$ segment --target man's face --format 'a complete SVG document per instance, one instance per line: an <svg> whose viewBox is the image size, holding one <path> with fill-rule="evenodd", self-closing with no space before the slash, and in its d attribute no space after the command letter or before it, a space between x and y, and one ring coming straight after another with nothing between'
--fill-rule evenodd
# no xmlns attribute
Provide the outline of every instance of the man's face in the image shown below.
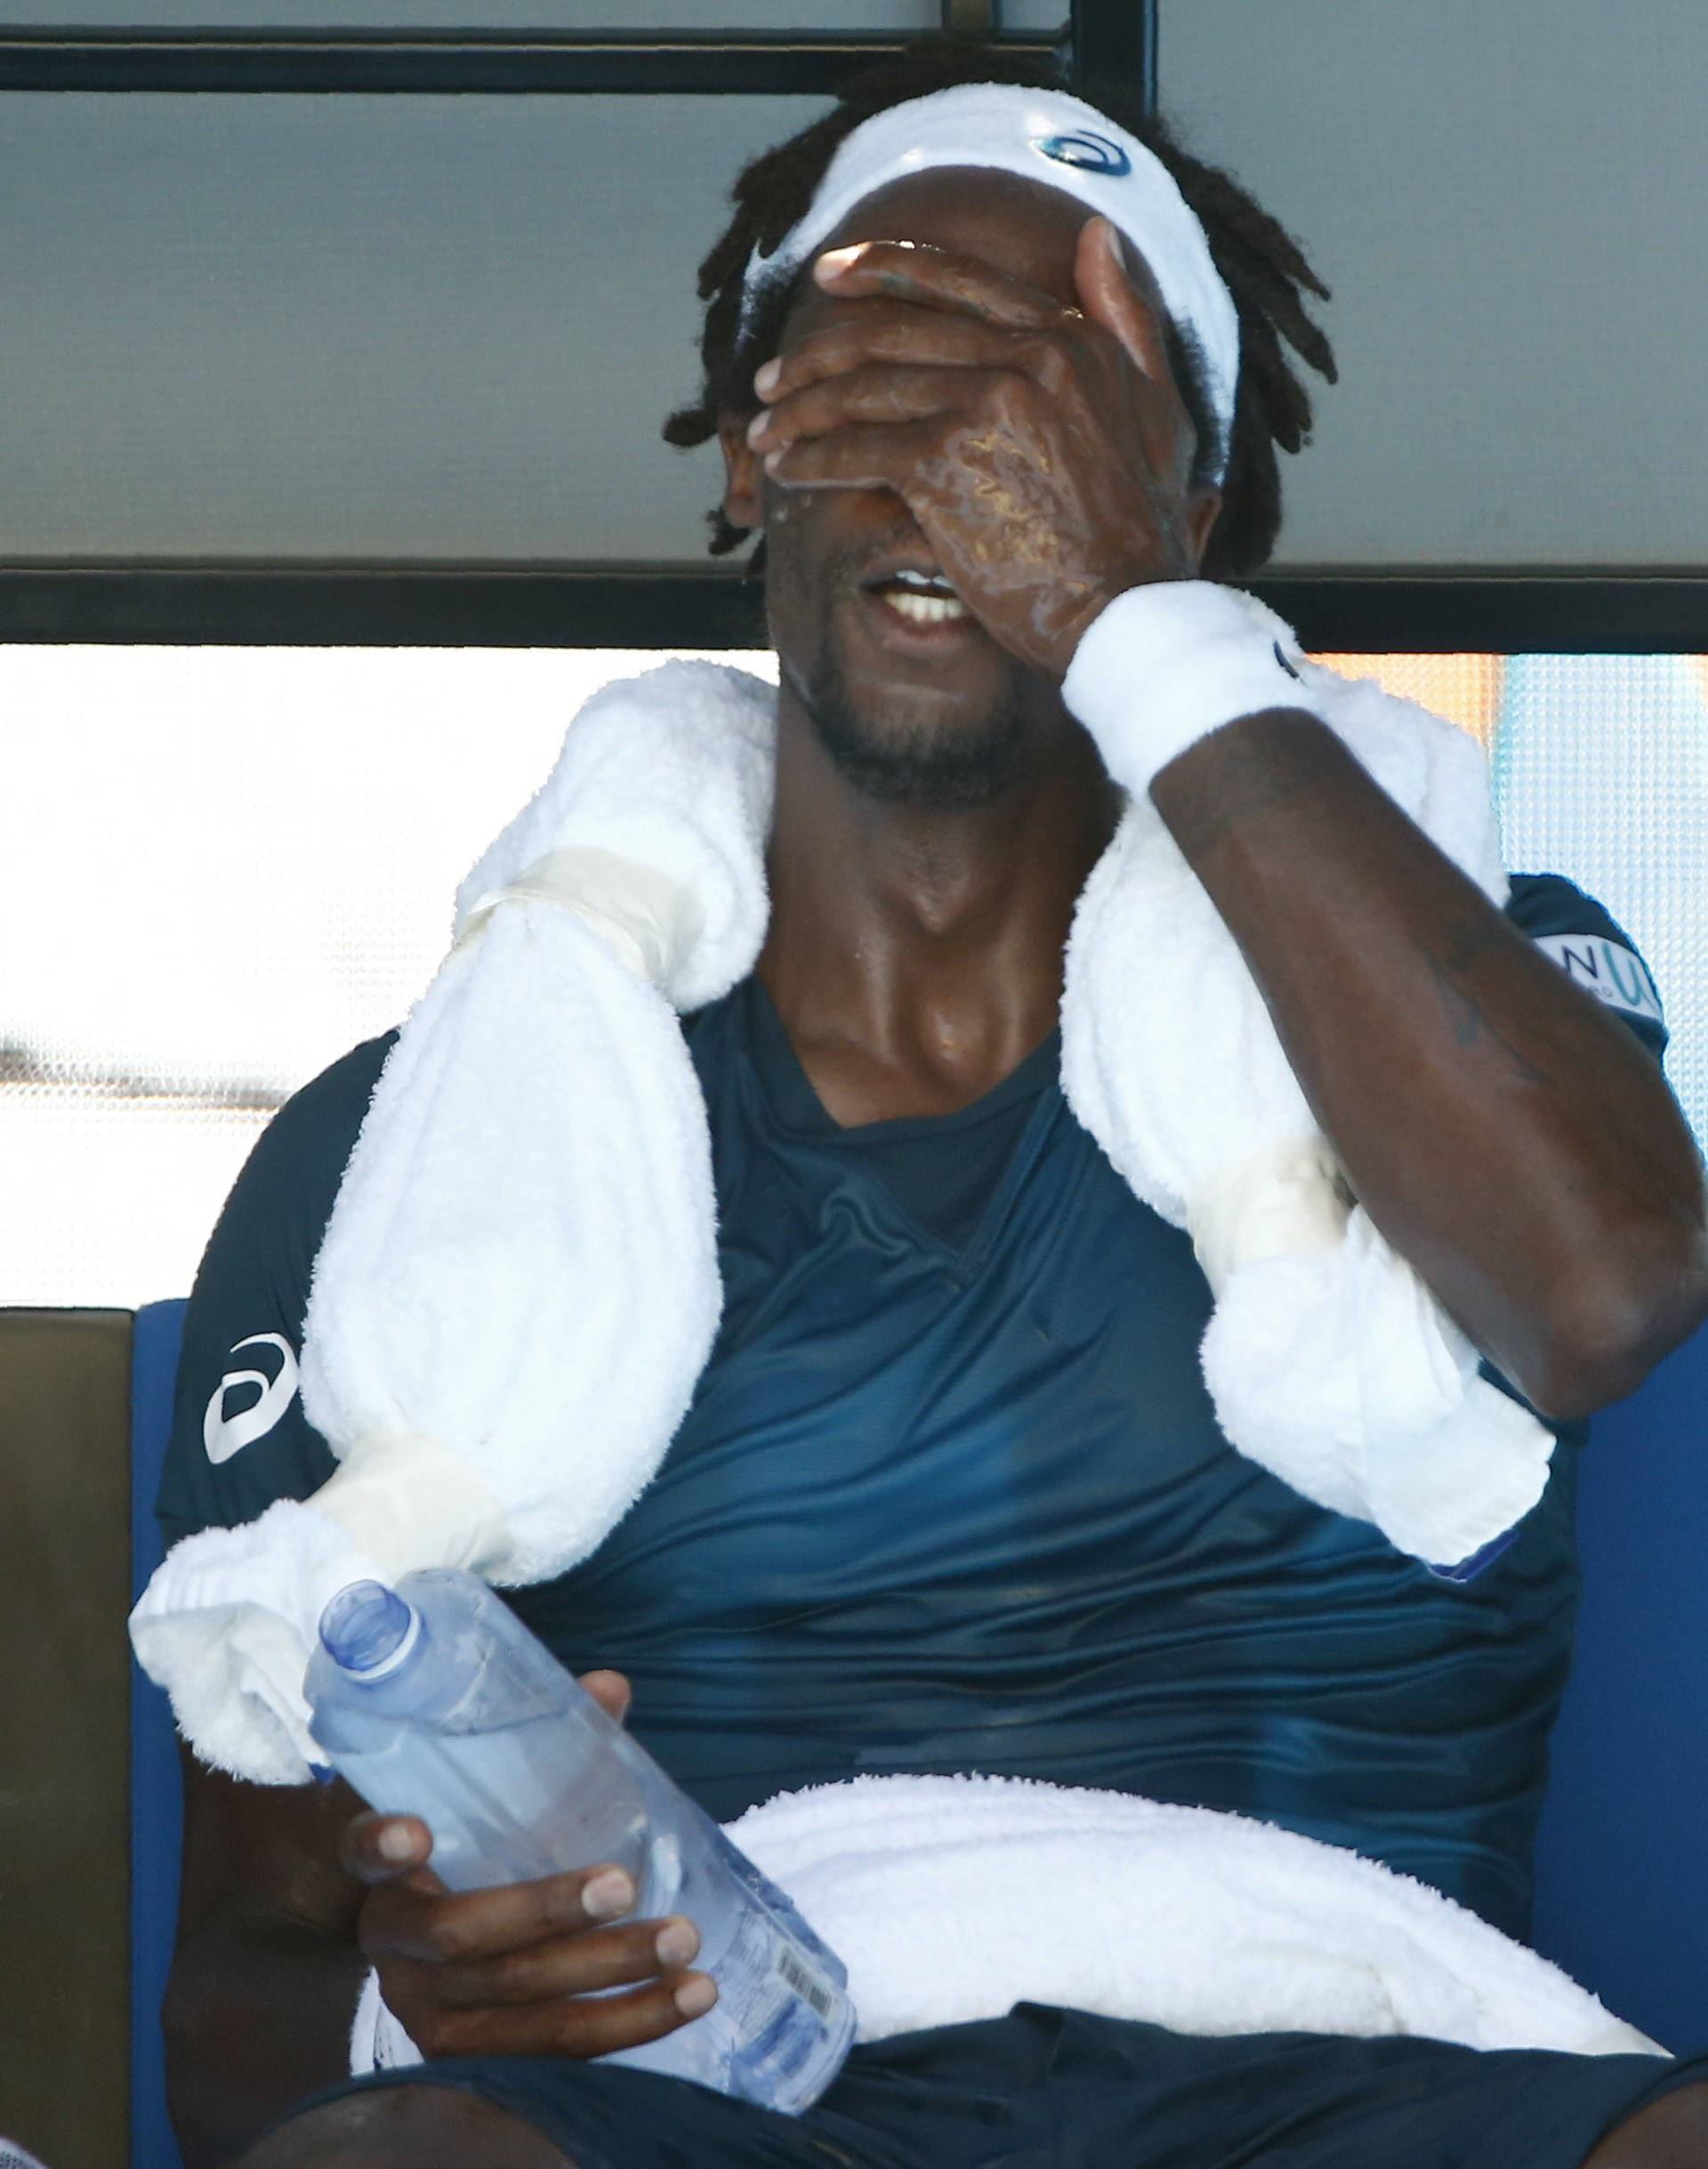
<svg viewBox="0 0 1708 2169"><path fill-rule="evenodd" d="M781 675L842 773L871 797L942 811L986 804L1059 756L1079 727L1062 706L1057 684L1004 649L970 615L927 645L896 629L894 615L864 584L902 554L930 568L935 556L905 501L888 488L784 488L770 479L745 441L745 423L727 418L721 434L729 471L726 514L739 525L765 528L768 616ZM858 239L909 239L975 255L1068 305L1078 306L1073 270L1077 234L1091 214L1076 198L997 170L957 167L909 177L868 197L815 252ZM809 277L782 332L782 353L805 335L874 306L869 301L834 297Z"/></svg>

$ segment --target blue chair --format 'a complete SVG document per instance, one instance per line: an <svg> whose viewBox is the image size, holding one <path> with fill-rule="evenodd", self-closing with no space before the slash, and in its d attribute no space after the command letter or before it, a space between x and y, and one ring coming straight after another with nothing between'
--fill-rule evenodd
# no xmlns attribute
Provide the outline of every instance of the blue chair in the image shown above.
<svg viewBox="0 0 1708 2169"><path fill-rule="evenodd" d="M133 2169L183 2169L167 2113L160 2010L175 1937L182 1814L181 1779L177 1744L168 1698L132 1661L131 1965L132 1987L131 2122ZM149 1305L135 1313L132 1359L132 1535L133 1602L139 1597L164 1555L153 1506L170 1430L186 1302L178 1299Z"/></svg>
<svg viewBox="0 0 1708 2169"><path fill-rule="evenodd" d="M1575 1666L1551 1746L1551 1773L1536 1851L1535 1947L1600 1996L1608 2007L1679 2054L1708 2049L1708 1327L1661 1363L1636 1393L1595 1415L1581 1465L1577 1520L1584 1587Z"/></svg>
<svg viewBox="0 0 1708 2169"><path fill-rule="evenodd" d="M1708 2047L1708 1867L1703 1839L1708 1801L1708 1328L1661 1364L1637 1393L1596 1415L1581 1475L1578 1517L1585 1587L1576 1663L1553 1740L1551 1776L1537 1846L1536 1947L1599 1993L1611 2009L1680 2053ZM182 2169L165 2110L159 2012L174 1933L181 1817L181 1778L170 1710L164 1694L136 1673L133 1707L133 2169ZM181 1301L154 1304L137 1313L133 1362L133 1561L138 1594L161 1557L152 1508L170 1417L185 1305Z"/></svg>

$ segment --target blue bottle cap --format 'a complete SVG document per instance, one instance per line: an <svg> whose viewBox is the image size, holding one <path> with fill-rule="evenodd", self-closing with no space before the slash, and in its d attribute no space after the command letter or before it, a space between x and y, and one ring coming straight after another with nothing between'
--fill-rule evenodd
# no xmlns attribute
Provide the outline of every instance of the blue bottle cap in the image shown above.
<svg viewBox="0 0 1708 2169"><path fill-rule="evenodd" d="M400 1595L376 1580L366 1580L348 1585L334 1595L325 1607L319 1624L319 1637L329 1656L342 1670L365 1679L379 1678L395 1670L413 1648L420 1632L420 1617Z"/></svg>

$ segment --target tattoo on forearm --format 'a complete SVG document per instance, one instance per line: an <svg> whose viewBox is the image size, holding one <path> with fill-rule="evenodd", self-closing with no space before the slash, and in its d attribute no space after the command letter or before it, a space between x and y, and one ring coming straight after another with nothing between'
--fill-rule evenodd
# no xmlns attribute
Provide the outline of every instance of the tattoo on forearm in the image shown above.
<svg viewBox="0 0 1708 2169"><path fill-rule="evenodd" d="M1554 1080L1537 1068L1527 1054L1490 1022L1478 999L1462 980L1474 963L1490 951L1507 946L1510 932L1503 921L1490 922L1479 915L1462 922L1439 955L1426 950L1423 955L1451 1022L1455 1043L1466 1047L1489 1038L1504 1049L1511 1059L1515 1073L1523 1082L1547 1085Z"/></svg>

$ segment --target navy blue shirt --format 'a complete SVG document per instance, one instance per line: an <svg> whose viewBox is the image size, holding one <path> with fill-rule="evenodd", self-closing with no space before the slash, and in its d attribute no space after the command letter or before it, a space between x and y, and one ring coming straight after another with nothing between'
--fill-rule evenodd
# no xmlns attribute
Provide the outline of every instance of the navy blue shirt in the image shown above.
<svg viewBox="0 0 1708 2169"><path fill-rule="evenodd" d="M634 1680L633 1731L720 1820L780 1790L873 1771L1011 1773L1237 1810L1361 1851L1437 1885L1513 1932L1524 1933L1546 1740L1568 1665L1577 1590L1571 1508L1582 1424L1561 1425L1551 1482L1511 1542L1465 1581L1446 1580L1391 1548L1372 1527L1322 1511L1233 1450L1217 1427L1197 1359L1213 1299L1187 1237L1136 1199L1061 1097L1054 1036L991 1093L956 1115L839 1129L818 1101L762 988L753 980L684 1023L713 1136L725 1315L692 1406L653 1483L592 1558L552 1582L508 1593L517 1611L568 1665L615 1665ZM360 1047L291 1101L259 1142L213 1238L194 1297L159 1511L168 1540L317 1489L334 1463L290 1391L313 1255L390 1039ZM1559 876L1515 876L1510 916L1619 1014L1659 1060L1666 1035L1647 968L1603 909Z"/></svg>

